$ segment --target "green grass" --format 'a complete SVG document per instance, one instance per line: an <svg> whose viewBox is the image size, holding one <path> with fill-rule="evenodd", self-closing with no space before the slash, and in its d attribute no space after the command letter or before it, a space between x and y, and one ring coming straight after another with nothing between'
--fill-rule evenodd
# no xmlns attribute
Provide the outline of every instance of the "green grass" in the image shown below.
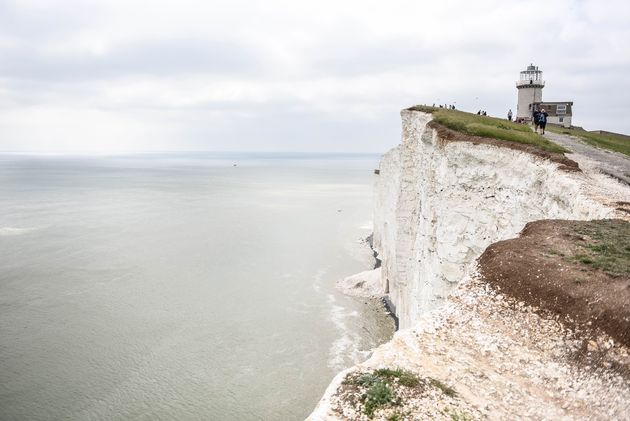
<svg viewBox="0 0 630 421"><path fill-rule="evenodd" d="M374 372L375 375L379 377L390 381L396 378L401 385L407 387L412 388L418 386L420 383L420 379L416 375L409 371L398 369L392 369L386 368L384 369L379 369Z"/></svg>
<svg viewBox="0 0 630 421"><path fill-rule="evenodd" d="M363 374L355 378L349 377L344 380L344 383L348 383L363 387L367 390L362 398L364 407L365 414L372 418L376 410L387 405L395 405L400 404L400 400L391 386L396 379L399 385L410 388L414 388L422 384L420 378L411 372L406 370L385 368L383 369L378 369L370 373Z"/></svg>
<svg viewBox="0 0 630 421"><path fill-rule="evenodd" d="M417 386L421 383L419 377L407 370L385 368L381 369L378 369L371 373L362 374L352 382L357 385L369 388L373 383L382 382L390 383L397 379L399 384L403 386L412 388Z"/></svg>
<svg viewBox="0 0 630 421"><path fill-rule="evenodd" d="M443 108L437 108L419 105L409 108L412 110L432 113L434 121L448 128L464 134L496 139L530 145L534 146L545 151L561 153L567 152L566 149L533 132L529 125L513 123L503 119L463 112L458 110L451 110Z"/></svg>
<svg viewBox="0 0 630 421"><path fill-rule="evenodd" d="M422 393L428 386L439 390L445 395L452 398L457 398L457 393L454 389L440 381L431 377L421 378L409 370L383 368L361 374L350 374L343 380L343 384L358 386L364 391L360 399L363 406L363 411L369 418L373 418L375 412L381 408L388 407L389 410L395 410L387 417L387 421L398 421L403 416L398 408L403 404L402 398L396 393L403 391L398 386L415 389L415 393ZM448 414L455 420L468 420L467 414L459 414L452 412Z"/></svg>
<svg viewBox="0 0 630 421"><path fill-rule="evenodd" d="M605 134L592 133L582 129L574 128L566 128L552 125L548 125L547 130L556 133L569 135L579 137L587 143L594 146L622 153L626 155L630 156L630 140L627 139L620 136Z"/></svg>
<svg viewBox="0 0 630 421"><path fill-rule="evenodd" d="M581 235L582 240L577 242L582 251L571 258L573 260L585 264L613 275L623 275L630 276L630 223L622 220L601 220L588 222L576 229L576 233Z"/></svg>
<svg viewBox="0 0 630 421"><path fill-rule="evenodd" d="M384 381L376 381L368 388L364 402L364 412L371 418L376 410L381 407L394 402L394 394L390 387Z"/></svg>

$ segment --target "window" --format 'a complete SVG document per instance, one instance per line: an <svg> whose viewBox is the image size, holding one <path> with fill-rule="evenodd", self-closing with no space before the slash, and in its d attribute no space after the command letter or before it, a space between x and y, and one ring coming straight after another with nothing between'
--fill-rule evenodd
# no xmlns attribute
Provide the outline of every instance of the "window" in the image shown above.
<svg viewBox="0 0 630 421"><path fill-rule="evenodd" d="M557 115L562 115L566 114L566 105L564 104L560 104L562 105L557 105L557 107L556 111Z"/></svg>
<svg viewBox="0 0 630 421"><path fill-rule="evenodd" d="M564 118L563 117L559 117L559 123L563 123Z"/></svg>

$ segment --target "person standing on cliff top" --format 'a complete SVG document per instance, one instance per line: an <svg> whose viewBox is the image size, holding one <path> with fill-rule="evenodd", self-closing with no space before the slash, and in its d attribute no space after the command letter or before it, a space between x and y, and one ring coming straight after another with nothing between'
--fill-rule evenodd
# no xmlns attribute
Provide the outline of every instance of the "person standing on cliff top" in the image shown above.
<svg viewBox="0 0 630 421"><path fill-rule="evenodd" d="M507 116L508 120L511 121L512 121L512 117L513 115L511 109L509 109Z"/></svg>
<svg viewBox="0 0 630 421"><path fill-rule="evenodd" d="M545 130L548 114L544 108L540 111L538 119L538 126L539 126L541 130L541 134L545 135Z"/></svg>

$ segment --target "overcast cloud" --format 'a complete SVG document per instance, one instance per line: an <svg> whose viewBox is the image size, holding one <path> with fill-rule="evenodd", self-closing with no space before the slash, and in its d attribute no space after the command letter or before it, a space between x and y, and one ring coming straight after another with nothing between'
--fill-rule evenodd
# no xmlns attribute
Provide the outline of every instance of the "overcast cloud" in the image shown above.
<svg viewBox="0 0 630 421"><path fill-rule="evenodd" d="M630 2L565 0L520 2L504 1L316 1L190 1L0 0L0 151L98 153L183 150L314 151L382 152L398 142L400 135L399 109L418 103L449 103L467 111L487 110L489 114L503 117L509 108L515 111L517 74L531 62L541 67L546 83L543 100L574 100L574 125L630 133L630 22Z"/></svg>

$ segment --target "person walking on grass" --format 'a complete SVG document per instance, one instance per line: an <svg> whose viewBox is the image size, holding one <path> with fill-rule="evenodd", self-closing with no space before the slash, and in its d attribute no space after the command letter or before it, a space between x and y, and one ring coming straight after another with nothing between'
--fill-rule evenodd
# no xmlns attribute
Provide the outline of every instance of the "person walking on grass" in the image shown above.
<svg viewBox="0 0 630 421"><path fill-rule="evenodd" d="M538 119L538 126L539 126L541 130L541 134L545 135L545 130L548 114L545 110L544 108L540 111Z"/></svg>
<svg viewBox="0 0 630 421"><path fill-rule="evenodd" d="M511 121L512 121L512 117L513 115L511 109L509 109L507 116L508 120Z"/></svg>
<svg viewBox="0 0 630 421"><path fill-rule="evenodd" d="M535 132L538 133L539 121L540 112L539 112L537 108L534 111L532 116L534 128Z"/></svg>

